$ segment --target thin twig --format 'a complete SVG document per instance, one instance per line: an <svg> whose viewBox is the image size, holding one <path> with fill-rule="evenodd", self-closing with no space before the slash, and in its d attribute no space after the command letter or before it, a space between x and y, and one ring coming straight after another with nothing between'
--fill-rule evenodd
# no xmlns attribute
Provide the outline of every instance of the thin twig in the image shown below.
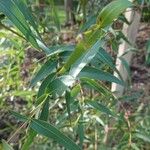
<svg viewBox="0 0 150 150"><path fill-rule="evenodd" d="M0 26L6 29L7 30L8 30L20 37L24 39L25 40L26 40L25 37L24 37L15 31L1 23L0 22Z"/></svg>

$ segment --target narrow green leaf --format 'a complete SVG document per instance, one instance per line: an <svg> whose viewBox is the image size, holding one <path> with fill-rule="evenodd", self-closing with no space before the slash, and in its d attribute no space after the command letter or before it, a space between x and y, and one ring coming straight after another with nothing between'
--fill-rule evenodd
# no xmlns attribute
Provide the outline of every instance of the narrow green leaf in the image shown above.
<svg viewBox="0 0 150 150"><path fill-rule="evenodd" d="M19 6L18 8L18 4L17 1L11 0L1 0L0 3L0 12L3 12L14 24L23 34L26 38L28 42L29 41L34 47L38 49L39 47L36 40L35 36L31 30L28 24L24 15L24 13L25 13L27 12L22 12L22 9L21 11Z"/></svg>
<svg viewBox="0 0 150 150"><path fill-rule="evenodd" d="M110 96L113 97L112 93L107 89L103 86L101 85L99 84L101 83L96 82L96 81L89 78L81 78L81 82L82 80L85 84L86 83L92 87L92 89L95 89L96 90L101 94L107 97L108 98L110 98Z"/></svg>
<svg viewBox="0 0 150 150"><path fill-rule="evenodd" d="M118 18L118 20L120 20L128 25L132 24L130 23L132 22L129 22L127 18L126 19L125 14L122 13Z"/></svg>
<svg viewBox="0 0 150 150"><path fill-rule="evenodd" d="M75 98L79 93L81 89L81 85L79 84L78 84L74 87L73 88L71 91L71 97Z"/></svg>
<svg viewBox="0 0 150 150"><path fill-rule="evenodd" d="M66 106L68 114L70 121L71 124L71 116L70 109L71 99L72 99L71 95L69 91L66 91L65 97L66 101Z"/></svg>
<svg viewBox="0 0 150 150"><path fill-rule="evenodd" d="M52 139L56 141L60 144L64 146L66 149L71 150L81 150L73 141L62 133L56 128L52 125L48 123L47 123L44 121L33 119L30 124L30 127L40 134L47 137Z"/></svg>
<svg viewBox="0 0 150 150"><path fill-rule="evenodd" d="M127 8L133 5L132 4L130 1L126 0L116 0L112 2L102 9L102 10L99 15L97 19L97 24L102 28L103 28L110 25L113 21L115 18L116 20L118 16Z"/></svg>
<svg viewBox="0 0 150 150"><path fill-rule="evenodd" d="M146 142L149 142L150 144L150 136L143 134L145 135L138 133L134 134L137 135L135 136Z"/></svg>
<svg viewBox="0 0 150 150"><path fill-rule="evenodd" d="M94 27L95 28L88 31L86 32L88 33L85 33L83 38L77 45L75 49L68 59L64 66L63 66L59 72L61 74L62 74L68 70L79 58L83 56L84 52L85 53L92 48L93 50L92 46L96 43L94 42L99 43L95 41L99 41L100 37L104 34L101 30L97 29L95 25Z"/></svg>
<svg viewBox="0 0 150 150"><path fill-rule="evenodd" d="M38 98L45 94L46 93L46 89L49 84L53 81L55 77L55 73L51 73L53 74L48 75L43 81L39 88L38 95L37 93L37 98Z"/></svg>
<svg viewBox="0 0 150 150"><path fill-rule="evenodd" d="M42 96L37 99L36 105L40 104L41 99L43 101L45 101L41 109L42 110L39 116L40 119L46 121L48 120L49 112L49 104L50 98L46 95L43 94ZM35 137L36 137L37 133L37 132L32 129L29 129L27 134L26 137L26 138L21 150L29 150L29 148L33 142Z"/></svg>
<svg viewBox="0 0 150 150"><path fill-rule="evenodd" d="M98 55L97 56L98 59L104 63L105 63L118 74L121 80L123 80L121 75L119 71L117 69L114 64L113 58L106 52L106 49L105 51L102 47L99 51Z"/></svg>
<svg viewBox="0 0 150 150"><path fill-rule="evenodd" d="M83 70L79 73L78 77L81 78L85 77L98 80L113 82L121 85L124 85L124 82L123 82L111 74L107 72L105 72L101 70L91 67L87 67L83 68Z"/></svg>
<svg viewBox="0 0 150 150"><path fill-rule="evenodd" d="M41 104L47 99L48 95L44 93L42 93L42 95L38 97L37 98L35 104L37 106Z"/></svg>
<svg viewBox="0 0 150 150"><path fill-rule="evenodd" d="M67 86L59 79L58 78L54 80L47 86L46 93L51 94L55 94L53 93L60 95L60 96L67 90Z"/></svg>
<svg viewBox="0 0 150 150"><path fill-rule="evenodd" d="M70 70L69 74L75 78L76 78L82 69L93 59L98 52L99 48L104 46L104 42L103 40L99 40L88 50L87 51L87 52L80 57L73 65Z"/></svg>
<svg viewBox="0 0 150 150"><path fill-rule="evenodd" d="M3 150L13 150L13 148L4 140L2 140L2 142Z"/></svg>
<svg viewBox="0 0 150 150"><path fill-rule="evenodd" d="M109 65L110 66L112 66L110 67L114 69L115 67L113 58L111 57L109 53L105 52L107 51L102 48L100 48L98 52L97 58L103 62Z"/></svg>
<svg viewBox="0 0 150 150"><path fill-rule="evenodd" d="M45 91L46 91L47 86L50 84L55 77L55 73L53 73L51 74L45 78L40 87L38 92L37 97L36 105L38 105L42 102L45 101L43 107L40 109L42 110L39 116L39 119L47 120L48 119L49 109L49 102L50 98L49 100L48 96ZM29 129L28 133L27 134L25 142L22 147L22 150L28 150L37 134L38 133L33 130L33 129Z"/></svg>
<svg viewBox="0 0 150 150"><path fill-rule="evenodd" d="M15 4L16 4L19 9L19 11L20 9L23 14L26 20L28 20L28 21L34 29L34 31L35 29L38 34L38 32L37 28L38 29L37 23L36 25L35 21L36 22L31 12L27 6L26 2L23 0L13 0Z"/></svg>
<svg viewBox="0 0 150 150"><path fill-rule="evenodd" d="M21 149L22 150L29 150L29 148L37 134L37 132L32 129L29 129L29 131L27 135L24 143Z"/></svg>
<svg viewBox="0 0 150 150"><path fill-rule="evenodd" d="M79 136L80 145L81 149L83 147L84 137L84 130L83 119L83 115L81 115L81 116L78 123L78 128L77 132Z"/></svg>
<svg viewBox="0 0 150 150"><path fill-rule="evenodd" d="M109 109L105 106L95 100L94 101L90 100L92 101L88 101L86 102L94 108L100 111L101 112L106 113L104 114L110 115L114 117L115 116L113 112L111 111L109 110L111 109Z"/></svg>
<svg viewBox="0 0 150 150"><path fill-rule="evenodd" d="M45 101L41 110L42 110L40 115L40 119L46 121L48 120L49 114L49 104L50 100L49 96L48 96Z"/></svg>
<svg viewBox="0 0 150 150"><path fill-rule="evenodd" d="M64 75L62 76L61 76L52 81L47 87L46 92L48 94L57 94L61 96L68 88L70 86L72 86L75 81L75 80L72 76L68 75Z"/></svg>
<svg viewBox="0 0 150 150"><path fill-rule="evenodd" d="M56 70L56 64L57 66L56 62L55 62L50 59L51 60L49 60L43 65L42 66L35 76L33 78L31 81L30 86L34 86L37 82L43 79Z"/></svg>

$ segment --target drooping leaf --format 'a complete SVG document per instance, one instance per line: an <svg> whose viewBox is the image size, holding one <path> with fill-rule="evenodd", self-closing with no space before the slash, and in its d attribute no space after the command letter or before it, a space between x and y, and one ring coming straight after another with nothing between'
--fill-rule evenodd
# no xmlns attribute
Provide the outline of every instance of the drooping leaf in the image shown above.
<svg viewBox="0 0 150 150"><path fill-rule="evenodd" d="M104 28L108 26L112 23L115 18L116 20L118 16L127 8L133 5L132 4L130 1L126 0L116 0L112 2L102 9L102 10L99 15L97 19L97 24L102 28Z"/></svg>
<svg viewBox="0 0 150 150"><path fill-rule="evenodd" d="M88 50L87 51L87 52L80 57L73 65L70 70L69 74L75 78L76 78L82 69L93 59L98 52L99 48L104 46L104 42L103 40L99 40Z"/></svg>
<svg viewBox="0 0 150 150"><path fill-rule="evenodd" d="M48 96L45 101L41 110L40 119L46 121L48 120L49 114L49 107L50 97Z"/></svg>
<svg viewBox="0 0 150 150"><path fill-rule="evenodd" d="M31 124L30 122L30 127L40 134L56 141L60 144L64 146L66 149L71 150L81 150L79 146L78 146L69 138L62 133L56 128L52 125L44 121L39 120L35 119L32 119Z"/></svg>
<svg viewBox="0 0 150 150"><path fill-rule="evenodd" d="M66 106L68 114L70 121L71 124L71 113L70 109L71 99L72 99L71 95L69 91L66 91L65 96L66 102Z"/></svg>
<svg viewBox="0 0 150 150"><path fill-rule="evenodd" d="M37 82L43 79L53 72L54 70L55 72L56 66L56 62L51 60L52 59L49 60L44 64L33 78L31 81L30 86L34 86Z"/></svg>
<svg viewBox="0 0 150 150"><path fill-rule="evenodd" d="M94 101L92 100L88 101L87 103L93 107L95 109L99 110L99 111L104 113L108 115L115 116L113 112L108 108L104 105L100 103L95 100Z"/></svg>
<svg viewBox="0 0 150 150"><path fill-rule="evenodd" d="M29 25L28 24L26 20L26 17L23 15L27 12L21 12L24 10L20 10L20 7L18 7L18 2L13 0L1 0L0 3L0 12L4 13L14 24L22 33L26 38L35 48L39 49L39 47L36 40L36 37L31 30Z"/></svg>
<svg viewBox="0 0 150 150"><path fill-rule="evenodd" d="M67 86L59 79L58 78L54 80L47 86L46 93L51 94L56 94L61 95L67 90Z"/></svg>
<svg viewBox="0 0 150 150"><path fill-rule="evenodd" d="M101 48L98 53L97 58L104 63L105 63L112 69L117 73L121 80L123 80L121 75L119 71L117 69L114 64L113 58L105 51L107 50L105 50L102 48Z"/></svg>
<svg viewBox="0 0 150 150"><path fill-rule="evenodd" d="M64 75L62 76L61 76L55 79L51 82L50 83L47 87L46 92L48 94L56 94L60 96L67 90L69 86L72 86L75 81L75 80L72 76L68 75Z"/></svg>
<svg viewBox="0 0 150 150"><path fill-rule="evenodd" d="M38 98L45 94L47 86L53 81L55 77L55 73L51 73L53 74L48 75L43 81L39 88L38 95L37 93L37 98Z"/></svg>
<svg viewBox="0 0 150 150"><path fill-rule="evenodd" d="M80 145L81 149L83 147L84 137L84 130L83 119L83 115L81 115L81 116L78 123L78 128L77 132L79 136Z"/></svg>
<svg viewBox="0 0 150 150"><path fill-rule="evenodd" d="M105 72L101 70L91 67L85 67L85 69L84 67L80 73L79 73L78 77L80 78L85 77L97 80L107 81L116 83L122 85L124 85L124 82L121 80L120 80L111 74L107 72Z"/></svg>
<svg viewBox="0 0 150 150"><path fill-rule="evenodd" d="M11 0L14 1L17 6L19 9L19 11L20 9L23 14L25 18L31 25L38 34L39 36L38 29L38 25L37 27L36 21L33 16L31 12L27 6L26 2L23 0Z"/></svg>
<svg viewBox="0 0 150 150"><path fill-rule="evenodd" d="M113 59L106 51L106 49L105 51L102 47L101 49L99 49L97 56L98 59L104 63L105 63L109 66L114 70L115 70L115 67Z"/></svg>
<svg viewBox="0 0 150 150"><path fill-rule="evenodd" d="M59 72L61 74L62 74L68 70L84 53L85 55L87 51L90 50L95 43L99 43L97 42L104 33L100 30L98 28L97 30L95 26L94 29L92 29L86 32L88 33L84 34L84 36L82 40L78 43L75 49L70 56L65 64L61 69Z"/></svg>
<svg viewBox="0 0 150 150"><path fill-rule="evenodd" d="M109 98L110 96L113 97L112 93L107 89L99 83L92 79L88 78L81 78L81 82L82 81L92 87L92 89L93 89L97 91L101 94Z"/></svg>
<svg viewBox="0 0 150 150"><path fill-rule="evenodd" d="M48 95L44 95L44 94L42 95L37 100L36 105L39 105L41 100L42 100L42 103L44 100L44 103L41 109L42 110L40 114L39 115L39 119L42 120L47 121L49 116L49 103L50 99ZM37 133L38 132L34 131L31 127L31 129L28 129L28 132L26 136L25 141L22 147L22 150L28 150L33 142L35 137L36 137Z"/></svg>
<svg viewBox="0 0 150 150"><path fill-rule="evenodd" d="M118 18L118 20L121 20L122 21L128 25L132 24L130 23L132 22L129 22L127 18L126 19L125 14L122 13Z"/></svg>
<svg viewBox="0 0 150 150"><path fill-rule="evenodd" d="M12 115L15 117L19 120L23 122L27 122L25 121L29 120L29 118L18 113L14 111L9 111L11 112L11 116Z"/></svg>

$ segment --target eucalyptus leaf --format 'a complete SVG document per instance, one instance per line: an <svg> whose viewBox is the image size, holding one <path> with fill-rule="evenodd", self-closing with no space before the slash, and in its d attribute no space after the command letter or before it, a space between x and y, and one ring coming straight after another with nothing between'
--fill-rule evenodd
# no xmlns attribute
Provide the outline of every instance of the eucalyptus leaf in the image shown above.
<svg viewBox="0 0 150 150"><path fill-rule="evenodd" d="M37 98L42 97L40 96L45 95L47 86L54 80L56 75L54 74L56 73L51 73L53 74L48 75L42 82L40 86L38 91Z"/></svg>
<svg viewBox="0 0 150 150"><path fill-rule="evenodd" d="M110 115L114 117L115 116L113 112L108 108L102 104L98 102L96 101L98 100L93 100L86 102L93 107L95 109L99 110L99 111L104 113L108 115Z"/></svg>
<svg viewBox="0 0 150 150"><path fill-rule="evenodd" d="M56 128L52 125L44 121L39 120L35 119L33 119L30 124L30 127L40 134L56 141L60 144L64 146L66 149L71 150L81 150L79 146L74 143L73 141L62 133Z"/></svg>
<svg viewBox="0 0 150 150"><path fill-rule="evenodd" d="M35 76L33 77L31 81L30 86L34 86L37 82L43 79L56 70L56 65L57 65L55 61L53 61L50 59L43 65L42 66Z"/></svg>
<svg viewBox="0 0 150 150"><path fill-rule="evenodd" d="M18 5L18 1L10 0L1 0L0 3L0 12L4 13L14 24L22 33L26 38L35 48L39 49L39 47L36 40L36 36L34 34L31 30L29 25L28 24L26 20L26 16L23 15L27 12L24 12L24 8L22 11Z"/></svg>
<svg viewBox="0 0 150 150"><path fill-rule="evenodd" d="M96 90L97 91L101 94L107 97L108 98L110 98L110 96L113 97L112 93L102 85L96 81L92 79L88 78L81 78L81 81L87 84L92 87L92 89Z"/></svg>
<svg viewBox="0 0 150 150"><path fill-rule="evenodd" d="M121 85L124 86L124 82L123 81L118 79L118 78L107 72L105 72L101 70L97 69L93 67L84 67L80 73L79 73L78 77L81 78L85 77L98 80L113 82Z"/></svg>
<svg viewBox="0 0 150 150"><path fill-rule="evenodd" d="M115 18L116 20L118 16L127 8L132 6L132 3L130 1L126 0L117 0L113 1L105 7L102 10L99 14L98 18L97 19L97 24L102 28L104 28L110 25L114 20Z"/></svg>
<svg viewBox="0 0 150 150"><path fill-rule="evenodd" d="M104 46L104 41L102 40L98 40L91 48L76 61L72 66L70 70L69 74L75 78L76 78L82 69L93 59L98 52L99 48Z"/></svg>
<svg viewBox="0 0 150 150"><path fill-rule="evenodd" d="M89 51L88 50L94 49L92 48L98 46L98 43L101 41L99 41L102 36L104 33L100 30L95 27L93 28L95 29L91 29L85 33L84 32L84 36L82 40L80 41L79 42L76 47L75 49L70 56L63 67L61 69L59 72L59 74L63 74L64 73L79 59L80 59L79 61L81 61L80 57L83 57L83 54L85 54Z"/></svg>

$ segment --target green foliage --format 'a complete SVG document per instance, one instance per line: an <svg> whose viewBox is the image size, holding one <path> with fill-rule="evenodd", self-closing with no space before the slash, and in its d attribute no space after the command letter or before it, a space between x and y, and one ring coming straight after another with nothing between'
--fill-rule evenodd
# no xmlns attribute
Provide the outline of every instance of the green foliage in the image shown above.
<svg viewBox="0 0 150 150"><path fill-rule="evenodd" d="M112 75L112 71L115 71L119 74L114 64L114 60L106 50L106 45L112 40L110 34L114 32L114 36L116 36L116 48L118 45L117 37L121 38L128 42L129 42L123 34L112 31L111 25L128 7L132 7L132 3L127 0L117 0L112 2L108 5L96 16L82 26L80 34L77 38L77 45L63 45L59 44L49 47L45 43L44 33L42 36L39 31L40 27L37 23L29 10L24 0L6 0L8 1L0 0L0 15L3 20L5 15L21 33L19 35L37 49L42 50L45 54L46 59L42 62L40 68L33 76L30 82L30 85L35 96L35 90L38 91L36 97L30 97L34 102L35 107L26 117L13 112L11 113L18 119L28 124L27 133L21 146L21 150L27 150L32 148L32 143L36 143L35 139L42 139L44 143L48 143L50 148L55 147L59 149L62 145L65 149L76 150L84 149L84 145L90 149L94 149L94 145L100 149L103 147L118 149L140 149L140 143L136 144L136 140L149 142L149 132L146 134L142 123L138 125L138 122L141 118L137 121L133 121L135 126L129 123L136 118L129 118L126 109L120 106L122 110L116 110L116 105L118 105L118 101L106 86L107 84L109 87L109 82L114 82L123 86L126 86L123 80ZM61 26L59 18L58 10L54 4L54 1L48 1L52 8L52 15L56 26L59 32ZM26 96L31 94L33 92L27 91L15 91L13 94L17 96ZM120 57L129 74L130 72L128 64ZM9 145L5 142L2 143L7 149L11 149ZM128 100L127 96L122 98L123 103ZM16 47L24 44L27 45L27 43L22 43L17 45L17 41L15 41ZM12 71L17 68L13 68L14 64L11 64ZM84 6L86 1L82 1L82 5ZM138 132L141 127L143 132ZM8 53L14 53L11 49ZM47 140L52 138L53 142ZM135 110L135 114L140 113ZM84 16L86 20L86 11ZM20 83L16 84L18 88ZM56 142L61 145L57 146ZM8 25L9 32L11 30ZM131 95L129 99L133 99ZM6 53L3 50L2 53ZM42 137L36 135L42 135ZM107 133L111 130L109 134Z"/></svg>
<svg viewBox="0 0 150 150"><path fill-rule="evenodd" d="M114 1L106 6L100 13L98 17L97 22L98 25L103 28L107 26L112 23L112 21L118 17L123 11L124 10L132 5L132 3L130 1L126 0L118 0Z"/></svg>
<svg viewBox="0 0 150 150"><path fill-rule="evenodd" d="M3 146L3 150L13 150L13 148L4 140L2 140Z"/></svg>
<svg viewBox="0 0 150 150"><path fill-rule="evenodd" d="M66 148L70 150L80 150L80 149L71 139L67 137L58 130L53 126L48 123L46 123L46 122L34 119L33 119L30 124L30 127L36 131L37 131L37 133L41 134L49 138L52 138L53 139L64 146Z"/></svg>
<svg viewBox="0 0 150 150"><path fill-rule="evenodd" d="M39 47L37 43L36 38L32 31L31 30L31 29L28 23L27 24L27 20L32 24L30 25L34 25L33 28L35 27L35 24L31 16L31 15L32 14L25 10L28 10L23 2L24 1L19 1L19 3L16 1L12 1L8 0L8 1L1 0L0 7L0 12L3 12L16 26L23 34L30 43L31 41L31 44L37 48L39 48ZM31 14L30 15L30 16L27 15Z"/></svg>

